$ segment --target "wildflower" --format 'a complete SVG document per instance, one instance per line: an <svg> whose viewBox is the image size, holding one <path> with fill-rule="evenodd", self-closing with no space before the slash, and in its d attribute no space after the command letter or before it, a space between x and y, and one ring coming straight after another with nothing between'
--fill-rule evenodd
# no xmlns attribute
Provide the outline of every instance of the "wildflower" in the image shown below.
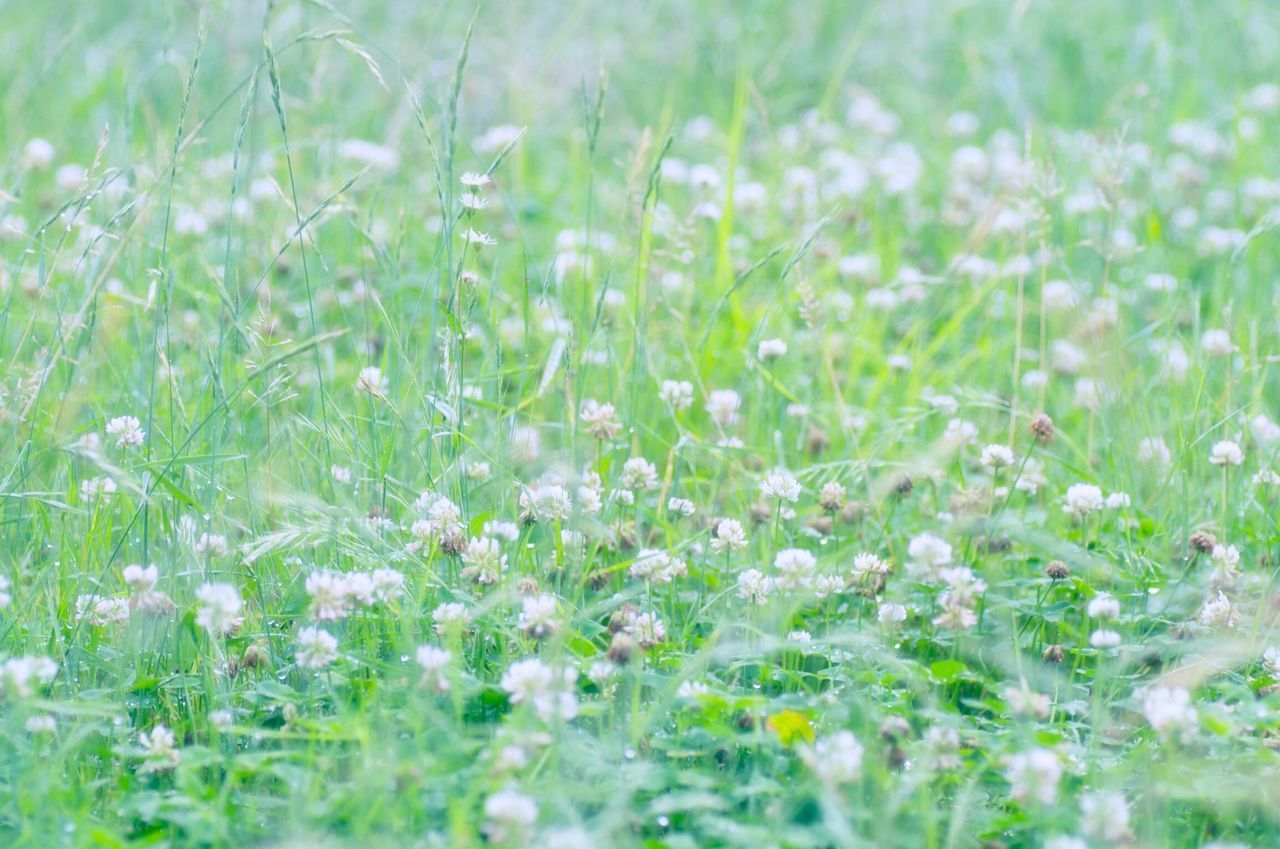
<svg viewBox="0 0 1280 849"><path fill-rule="evenodd" d="M1214 444L1210 452L1209 460L1211 464L1220 466L1231 465L1240 466L1243 462L1243 451L1237 443L1227 440L1222 440Z"/></svg>
<svg viewBox="0 0 1280 849"><path fill-rule="evenodd" d="M1057 754L1047 748L1037 747L1010 757L1006 771L1006 778L1011 785L1011 796L1020 802L1037 801L1045 805L1051 804L1057 799L1058 786L1063 770L1061 762Z"/></svg>
<svg viewBox="0 0 1280 849"><path fill-rule="evenodd" d="M47 657L36 656L9 657L0 662L0 700L24 699L32 696L38 687L50 684L57 673L57 664Z"/></svg>
<svg viewBox="0 0 1280 849"><path fill-rule="evenodd" d="M105 627L127 621L130 614L129 603L127 599L114 598L103 598L94 594L86 594L76 597L76 617L80 620L86 620L96 627Z"/></svg>
<svg viewBox="0 0 1280 849"><path fill-rule="evenodd" d="M785 549L775 554L774 567L780 574L778 581L778 586L784 589L795 589L808 586L816 565L816 559L811 552L801 549Z"/></svg>
<svg viewBox="0 0 1280 849"><path fill-rule="evenodd" d="M489 839L495 843L502 843L519 840L536 824L538 816L538 806L531 798L515 790L507 789L492 794L485 799L484 812L486 819L484 830Z"/></svg>
<svg viewBox="0 0 1280 849"><path fill-rule="evenodd" d="M616 419L615 410L612 404L602 404L593 399L588 399L583 403L580 415L581 419L587 427L588 432L595 438L601 440L609 440L616 436L621 426Z"/></svg>
<svg viewBox="0 0 1280 849"><path fill-rule="evenodd" d="M465 605L457 602L445 602L436 607L432 614L435 630L438 635L444 635L450 633L459 633L469 624L470 616Z"/></svg>
<svg viewBox="0 0 1280 849"><path fill-rule="evenodd" d="M116 437L116 446L130 448L139 446L144 443L147 434L141 429L139 420L132 416L120 416L110 420L106 427L106 434Z"/></svg>
<svg viewBox="0 0 1280 849"><path fill-rule="evenodd" d="M1131 500L1129 494L1122 492L1115 492L1106 496L1105 505L1108 509L1125 509L1131 506Z"/></svg>
<svg viewBox="0 0 1280 849"><path fill-rule="evenodd" d="M100 498L105 498L117 492L117 483L110 477L103 476L91 478L81 482L80 487L80 495L83 500L88 501Z"/></svg>
<svg viewBox="0 0 1280 849"><path fill-rule="evenodd" d="M877 613L877 618L878 622L884 625L888 625L903 622L907 617L907 610L905 606L895 603L881 603L878 608Z"/></svg>
<svg viewBox="0 0 1280 849"><path fill-rule="evenodd" d="M234 586L224 583L206 583L197 590L196 597L202 603L196 618L197 624L209 631L212 636L223 636L233 633L239 629L243 620L239 614L243 604L239 594Z"/></svg>
<svg viewBox="0 0 1280 849"><path fill-rule="evenodd" d="M1051 418L1044 413L1038 413L1031 421L1028 428L1039 443L1046 444L1053 440L1055 433L1055 427Z"/></svg>
<svg viewBox="0 0 1280 849"><path fill-rule="evenodd" d="M769 473L762 482L760 486L761 493L765 497L793 503L797 501L802 490L797 480L782 470L778 470Z"/></svg>
<svg viewBox="0 0 1280 849"><path fill-rule="evenodd" d="M202 556L208 555L213 556L224 556L228 553L229 549L226 537L220 534L203 533L196 541L193 549L195 554Z"/></svg>
<svg viewBox="0 0 1280 849"><path fill-rule="evenodd" d="M389 390L389 385L380 368L372 366L366 366L359 371L356 382L357 390L376 397L384 398Z"/></svg>
<svg viewBox="0 0 1280 849"><path fill-rule="evenodd" d="M1012 449L1006 445L998 444L992 444L985 447L981 453L980 462L984 467L996 470L1014 465L1017 460Z"/></svg>
<svg viewBox="0 0 1280 849"><path fill-rule="evenodd" d="M676 515L684 517L692 516L696 510L695 506L691 500L683 498L672 497L668 501L667 510Z"/></svg>
<svg viewBox="0 0 1280 849"><path fill-rule="evenodd" d="M1141 695L1141 709L1152 729L1163 739L1176 734L1181 735L1194 731L1198 724L1198 717L1190 702L1190 695L1186 689L1178 687L1155 686L1147 689Z"/></svg>
<svg viewBox="0 0 1280 849"><path fill-rule="evenodd" d="M843 729L832 735L818 739L812 746L801 749L801 757L823 783L830 785L838 785L847 784L857 780L861 773L864 749L852 732Z"/></svg>
<svg viewBox="0 0 1280 849"><path fill-rule="evenodd" d="M460 557L463 567L459 575L465 579L483 585L491 585L497 583L501 576L507 569L508 562L506 555L502 553L498 541L488 537L473 537L462 551Z"/></svg>
<svg viewBox="0 0 1280 849"><path fill-rule="evenodd" d="M1003 694L1003 699L1010 712L1016 715L1035 717L1041 719L1048 717L1050 710L1051 702L1048 696L1030 690L1025 679L1020 679L1019 685L1006 687Z"/></svg>
<svg viewBox="0 0 1280 849"><path fill-rule="evenodd" d="M452 660L452 653L447 650L428 645L423 645L418 648L415 655L417 664L422 668L422 685L440 693L448 692L450 683L444 672Z"/></svg>
<svg viewBox="0 0 1280 849"><path fill-rule="evenodd" d="M42 170L52 164L56 154L55 147L45 139L36 137L29 140L23 150L22 163L24 167L33 170Z"/></svg>
<svg viewBox="0 0 1280 849"><path fill-rule="evenodd" d="M577 714L577 703L572 689L576 681L576 672L568 668L556 670L536 658L513 662L502 678L501 687L509 693L512 704L530 703L539 718L544 721L555 719L572 720Z"/></svg>
<svg viewBox="0 0 1280 849"><path fill-rule="evenodd" d="M474 189L479 188L483 188L491 183L491 178L486 174L474 172L464 172L459 179L463 186Z"/></svg>
<svg viewBox="0 0 1280 849"><path fill-rule="evenodd" d="M337 641L334 636L316 626L303 627L299 632L297 640L298 644L295 655L299 668L316 670L326 668L337 659Z"/></svg>
<svg viewBox="0 0 1280 849"><path fill-rule="evenodd" d="M1236 349L1232 343L1228 331L1221 329L1211 329L1205 331L1202 336L1200 342L1202 350L1211 355L1219 356L1232 354Z"/></svg>
<svg viewBox="0 0 1280 849"><path fill-rule="evenodd" d="M765 576L758 569L748 569L739 575L737 582L738 596L759 605L765 604L768 596L771 592L774 584L773 579Z"/></svg>
<svg viewBox="0 0 1280 849"><path fill-rule="evenodd" d="M1090 634L1090 645L1098 649L1114 648L1120 644L1121 640L1121 636L1117 631L1106 629L1097 629Z"/></svg>
<svg viewBox="0 0 1280 849"><path fill-rule="evenodd" d="M1082 518L1103 508L1105 504L1101 488L1091 484L1077 483L1068 488L1065 499L1064 511L1078 517Z"/></svg>
<svg viewBox="0 0 1280 849"><path fill-rule="evenodd" d="M1081 827L1085 834L1101 838L1114 843L1126 843L1130 836L1130 816L1127 802L1123 793L1112 791L1102 791L1083 794L1081 800Z"/></svg>
<svg viewBox="0 0 1280 849"><path fill-rule="evenodd" d="M837 481L830 481L823 485L819 493L819 503L823 510L829 513L834 513L840 510L847 496L847 492L843 484Z"/></svg>
<svg viewBox="0 0 1280 849"><path fill-rule="evenodd" d="M1210 582L1216 587L1227 586L1233 583L1239 575L1240 554L1235 545L1220 545L1215 543L1210 551L1210 556L1214 566L1214 571Z"/></svg>
<svg viewBox="0 0 1280 849"><path fill-rule="evenodd" d="M633 616L626 630L642 648L650 648L663 642L667 636L664 623L654 613L643 613Z"/></svg>
<svg viewBox="0 0 1280 849"><path fill-rule="evenodd" d="M529 636L539 638L549 636L561 626L558 617L558 600L554 595L543 594L524 598L522 604L522 609L517 626Z"/></svg>
<svg viewBox="0 0 1280 849"><path fill-rule="evenodd" d="M714 535L710 542L712 549L718 553L744 550L748 544L748 539L741 523L732 519L722 519L716 523Z"/></svg>
<svg viewBox="0 0 1280 849"><path fill-rule="evenodd" d="M181 762L181 753L176 747L176 738L172 731L163 724L157 724L151 731L139 734L139 743L144 751L140 772L145 773L163 772L174 768Z"/></svg>
<svg viewBox="0 0 1280 849"><path fill-rule="evenodd" d="M737 419L737 412L741 402L741 398L737 392L727 389L713 390L709 395L706 406L706 411L716 423L723 427L733 424Z"/></svg>
<svg viewBox="0 0 1280 849"><path fill-rule="evenodd" d="M486 233L468 227L463 233L463 238L468 244L472 244L483 247L492 246L497 245L497 239Z"/></svg>
<svg viewBox="0 0 1280 849"><path fill-rule="evenodd" d="M1201 624L1212 627L1220 627L1233 628L1242 621L1243 617L1239 610L1231 602L1223 592L1219 591L1216 596L1206 600L1201 609L1199 616Z"/></svg>
<svg viewBox="0 0 1280 849"><path fill-rule="evenodd" d="M1167 467L1171 460L1171 454L1164 440L1160 438L1147 437L1139 441L1136 458L1141 463L1154 463L1160 467Z"/></svg>
<svg viewBox="0 0 1280 849"><path fill-rule="evenodd" d="M335 621L343 619L347 616L350 606L350 596L347 584L343 576L332 572L318 572L308 576L305 583L305 589L311 600L309 611L311 617L319 621Z"/></svg>
<svg viewBox="0 0 1280 849"><path fill-rule="evenodd" d="M651 463L642 457L632 457L624 463L621 480L623 486L628 489L649 490L656 489L658 485L658 477L656 467Z"/></svg>
<svg viewBox="0 0 1280 849"><path fill-rule="evenodd" d="M1120 615L1120 606L1119 601L1104 592L1100 592L1088 603L1087 614L1090 618L1099 619L1114 619Z"/></svg>
<svg viewBox="0 0 1280 849"><path fill-rule="evenodd" d="M878 556L869 552L860 552L854 555L854 580L862 580L871 575L887 575L890 568L887 561Z"/></svg>
<svg viewBox="0 0 1280 849"><path fill-rule="evenodd" d="M133 564L125 567L122 572L123 581L132 589L129 603L132 608L144 612L155 612L171 607L172 603L167 596L155 589L158 582L159 573L155 565L144 566Z"/></svg>
<svg viewBox="0 0 1280 849"><path fill-rule="evenodd" d="M933 571L950 563L952 558L952 547L947 543L932 533L924 532L912 538L908 545L908 554L916 566L924 570Z"/></svg>
<svg viewBox="0 0 1280 849"><path fill-rule="evenodd" d="M974 442L977 436L977 427L971 422L957 418L949 419L942 440L955 448Z"/></svg>
<svg viewBox="0 0 1280 849"><path fill-rule="evenodd" d="M30 733L35 734L54 734L57 729L57 723L55 717L47 714L39 714L28 717L24 724L24 728Z"/></svg>
<svg viewBox="0 0 1280 849"><path fill-rule="evenodd" d="M693 401L693 385L687 381L663 380L658 397L676 411L681 411L691 406Z"/></svg>
<svg viewBox="0 0 1280 849"><path fill-rule="evenodd" d="M1249 425L1250 430L1256 440L1261 443L1268 444L1280 440L1280 425L1264 414L1258 414L1250 420Z"/></svg>
<svg viewBox="0 0 1280 849"><path fill-rule="evenodd" d="M757 357L763 361L767 361L785 356L788 349L786 342L780 339L767 339L761 341L758 346L757 353Z"/></svg>

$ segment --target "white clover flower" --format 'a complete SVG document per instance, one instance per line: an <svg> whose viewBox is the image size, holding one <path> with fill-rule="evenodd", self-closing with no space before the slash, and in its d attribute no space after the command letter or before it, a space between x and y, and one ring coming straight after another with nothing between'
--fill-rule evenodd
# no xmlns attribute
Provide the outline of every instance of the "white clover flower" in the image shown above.
<svg viewBox="0 0 1280 849"><path fill-rule="evenodd" d="M1261 443L1268 444L1280 440L1280 425L1264 414L1258 414L1251 419L1249 423L1250 430L1256 440Z"/></svg>
<svg viewBox="0 0 1280 849"><path fill-rule="evenodd" d="M925 570L934 571L950 563L952 559L952 547L942 539L929 532L924 532L913 537L908 544L908 555L916 566Z"/></svg>
<svg viewBox="0 0 1280 849"><path fill-rule="evenodd" d="M1209 462L1214 465L1224 466L1229 465L1240 466L1244 458L1242 448L1235 442L1228 440L1217 441L1212 447L1209 456Z"/></svg>
<svg viewBox="0 0 1280 849"><path fill-rule="evenodd" d="M731 425L737 420L738 410L741 404L741 398L737 392L728 389L713 390L708 396L706 411L716 423L723 427Z"/></svg>
<svg viewBox="0 0 1280 849"><path fill-rule="evenodd" d="M503 843L516 840L526 833L536 824L538 817L538 806L531 798L515 790L507 789L495 793L487 797L484 803L484 812L486 820L484 830L489 839L496 843Z"/></svg>
<svg viewBox="0 0 1280 849"><path fill-rule="evenodd" d="M788 348L787 344L784 340L775 338L760 341L757 351L757 358L763 361L767 361L779 358L786 355Z"/></svg>
<svg viewBox="0 0 1280 849"><path fill-rule="evenodd" d="M507 556L503 554L497 540L489 537L473 537L462 551L460 557L463 567L460 573L463 578L482 585L491 585L497 583L508 566Z"/></svg>
<svg viewBox="0 0 1280 849"><path fill-rule="evenodd" d="M196 596L201 604L195 622L215 636L223 636L233 633L240 628L243 620L239 614L243 604L240 595L234 586L224 583L206 583L197 589Z"/></svg>
<svg viewBox="0 0 1280 849"><path fill-rule="evenodd" d="M106 434L116 437L116 446L130 448L140 446L145 442L146 436L145 431L141 429L139 420L132 416L120 416L110 420L106 427Z"/></svg>
<svg viewBox="0 0 1280 849"><path fill-rule="evenodd" d="M1229 355L1236 350L1227 331L1222 329L1211 329L1204 332L1200 341L1201 348L1208 354L1218 356Z"/></svg>
<svg viewBox="0 0 1280 849"><path fill-rule="evenodd" d="M694 393L692 384L688 381L664 380L661 384L659 395L660 399L670 406L674 411L683 411L692 405Z"/></svg>
<svg viewBox="0 0 1280 849"><path fill-rule="evenodd" d="M631 457L624 464L621 479L622 486L628 489L637 490L649 490L656 489L658 485L658 476L656 467L643 457Z"/></svg>
<svg viewBox="0 0 1280 849"><path fill-rule="evenodd" d="M810 747L802 748L800 753L803 760L825 784L834 785L847 784L857 780L861 773L864 749L852 732L843 729L832 735L820 738Z"/></svg>
<svg viewBox="0 0 1280 849"><path fill-rule="evenodd" d="M52 682L57 673L58 668L55 662L47 657L36 656L9 657L0 662L0 701L31 698L38 687L47 685Z"/></svg>
<svg viewBox="0 0 1280 849"><path fill-rule="evenodd" d="M299 668L317 670L325 668L332 664L338 657L337 649L338 645L336 638L320 628L309 626L301 629L298 634L295 656Z"/></svg>
<svg viewBox="0 0 1280 849"><path fill-rule="evenodd" d="M607 403L601 403L593 399L587 399L583 404L579 416L586 427L589 434L600 440L609 440L615 438L622 426L617 420L614 405Z"/></svg>
<svg viewBox="0 0 1280 849"><path fill-rule="evenodd" d="M96 499L109 497L117 491L117 484L111 477L103 476L88 479L81 482L80 487L80 493L82 500L89 501Z"/></svg>
<svg viewBox="0 0 1280 849"><path fill-rule="evenodd" d="M139 744L144 751L140 773L151 773L171 770L181 762L181 754L176 745L176 738L172 731L162 724L157 724L150 731L139 734Z"/></svg>
<svg viewBox="0 0 1280 849"><path fill-rule="evenodd" d="M1105 506L1109 509L1125 509L1131 506L1131 500L1129 494L1122 492L1113 492L1106 497Z"/></svg>
<svg viewBox="0 0 1280 849"><path fill-rule="evenodd" d="M1119 617L1121 610L1119 601L1104 592L1100 592L1088 603L1087 614L1092 619L1113 619Z"/></svg>
<svg viewBox="0 0 1280 849"><path fill-rule="evenodd" d="M673 497L668 499L667 510L676 515L684 517L692 516L696 511L695 505L690 499Z"/></svg>
<svg viewBox="0 0 1280 849"><path fill-rule="evenodd" d="M1211 597L1204 602L1199 615L1200 623L1210 627L1233 628L1243 620L1243 616L1238 609L1223 592L1219 591L1215 596Z"/></svg>
<svg viewBox="0 0 1280 849"><path fill-rule="evenodd" d="M465 605L458 602L445 602L436 607L432 614L435 630L438 635L444 635L448 633L459 633L466 628L470 620L470 615Z"/></svg>
<svg viewBox="0 0 1280 849"><path fill-rule="evenodd" d="M1105 507L1105 503L1101 489L1095 485L1082 483L1070 485L1065 496L1064 511L1071 514L1082 518Z"/></svg>
<svg viewBox="0 0 1280 849"><path fill-rule="evenodd" d="M888 625L902 622L906 620L908 613L906 607L900 604L886 602L879 605L877 612L877 619L879 623Z"/></svg>
<svg viewBox="0 0 1280 849"><path fill-rule="evenodd" d="M1011 796L1021 802L1036 801L1045 805L1053 804L1057 797L1059 781L1063 772L1063 767L1059 756L1051 750L1040 747L1010 757L1005 776L1011 786Z"/></svg>
<svg viewBox="0 0 1280 849"><path fill-rule="evenodd" d="M567 721L576 717L578 708L573 690L576 680L576 672L569 668L556 670L536 658L513 662L502 678L501 685L510 695L512 704L530 704L539 718L545 722L558 718Z"/></svg>
<svg viewBox="0 0 1280 849"><path fill-rule="evenodd" d="M1190 733L1198 727L1198 717L1190 702L1190 694L1186 689L1178 687L1155 686L1147 689L1141 694L1141 709L1151 727L1162 738Z"/></svg>
<svg viewBox="0 0 1280 849"><path fill-rule="evenodd" d="M1025 679L1020 679L1019 685L1006 687L1003 692L1003 699L1010 712L1015 715L1043 719L1048 717L1051 707L1051 699L1046 695L1034 692L1029 687Z"/></svg>
<svg viewBox="0 0 1280 849"><path fill-rule="evenodd" d="M1136 458L1141 463L1154 463L1162 468L1168 466L1171 461L1171 453L1163 439L1156 437L1148 437L1139 441Z"/></svg>
<svg viewBox="0 0 1280 849"><path fill-rule="evenodd" d="M981 453L980 462L983 466L996 470L1014 465L1016 461L1016 457L1013 451L1009 446L1001 444L992 444L986 446Z"/></svg>
<svg viewBox="0 0 1280 849"><path fill-rule="evenodd" d="M309 615L319 621L337 621L346 618L350 608L350 595L345 577L337 573L327 571L314 573L308 576L305 582L305 590L310 599Z"/></svg>
<svg viewBox="0 0 1280 849"><path fill-rule="evenodd" d="M763 497L794 503L798 500L803 488L796 479L783 470L776 470L766 475L759 488Z"/></svg>
<svg viewBox="0 0 1280 849"><path fill-rule="evenodd" d="M452 653L448 650L428 645L418 646L415 656L416 661L422 670L422 685L441 693L447 692L451 686L445 672L452 660Z"/></svg>
<svg viewBox="0 0 1280 849"><path fill-rule="evenodd" d="M229 551L229 546L225 535L220 534L202 533L193 546L193 552L199 556L225 556Z"/></svg>
<svg viewBox="0 0 1280 849"><path fill-rule="evenodd" d="M972 422L954 417L948 421L943 437L944 441L953 446L958 447L972 443L977 437L977 428Z"/></svg>
<svg viewBox="0 0 1280 849"><path fill-rule="evenodd" d="M710 542L711 548L718 553L723 553L744 550L748 544L747 534L739 521L731 519L722 519L715 524L715 532Z"/></svg>
<svg viewBox="0 0 1280 849"><path fill-rule="evenodd" d="M558 630L561 624L559 617L559 602L555 596L548 594L524 597L522 607L517 626L530 636L542 638L548 636Z"/></svg>
<svg viewBox="0 0 1280 849"><path fill-rule="evenodd" d="M738 575L737 586L738 596L759 605L764 605L773 588L774 582L772 578L764 576L758 569L749 569Z"/></svg>
<svg viewBox="0 0 1280 849"><path fill-rule="evenodd" d="M1092 647L1099 649L1113 648L1119 645L1122 639L1120 634L1114 630L1104 629L1097 629L1091 633L1089 640Z"/></svg>
<svg viewBox="0 0 1280 849"><path fill-rule="evenodd" d="M1084 794L1081 798L1081 827L1085 834L1101 838L1114 843L1126 843L1130 835L1129 825L1130 815L1127 802L1123 793L1112 791L1100 791Z"/></svg>
<svg viewBox="0 0 1280 849"><path fill-rule="evenodd" d="M358 374L356 382L356 390L377 397L385 397L389 389L389 385L380 368L372 366L361 368Z"/></svg>

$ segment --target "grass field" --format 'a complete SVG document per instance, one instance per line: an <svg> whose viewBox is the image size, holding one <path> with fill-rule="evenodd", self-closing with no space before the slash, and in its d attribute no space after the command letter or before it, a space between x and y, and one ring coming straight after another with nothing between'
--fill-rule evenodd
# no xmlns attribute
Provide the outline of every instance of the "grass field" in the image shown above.
<svg viewBox="0 0 1280 849"><path fill-rule="evenodd" d="M1280 844L1279 423L1280 7L1273 3L915 0L409 3L405 1L0 3L0 845L7 847L533 847L537 849L1274 847Z"/></svg>

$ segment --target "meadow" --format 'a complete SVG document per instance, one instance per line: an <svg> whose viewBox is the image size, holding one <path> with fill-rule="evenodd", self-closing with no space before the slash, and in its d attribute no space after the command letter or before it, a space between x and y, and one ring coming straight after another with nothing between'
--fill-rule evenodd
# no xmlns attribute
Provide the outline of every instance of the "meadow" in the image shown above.
<svg viewBox="0 0 1280 849"><path fill-rule="evenodd" d="M1280 149L1280 5L1264 2L725 0L458 2L251 0L0 3L0 845L7 847L363 847L1046 849L1263 849L1280 845L1280 385Z"/></svg>

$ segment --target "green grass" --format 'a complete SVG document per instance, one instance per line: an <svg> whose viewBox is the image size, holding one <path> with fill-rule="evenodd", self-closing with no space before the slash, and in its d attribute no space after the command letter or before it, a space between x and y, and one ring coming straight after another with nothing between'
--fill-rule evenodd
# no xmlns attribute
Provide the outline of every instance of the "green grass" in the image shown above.
<svg viewBox="0 0 1280 849"><path fill-rule="evenodd" d="M1280 840L1277 598L1276 368L1280 101L1263 102L1280 66L1280 9L1265 3L726 2L413 4L409 3L0 3L0 518L0 845L19 847L875 847L1272 847ZM1078 483L1114 500L1079 517L1063 509ZM776 468L802 487L794 503L760 491ZM713 547L723 518L742 523L744 547ZM228 585L243 602L220 619L208 585ZM688 407L667 400L665 381L687 382ZM443 625L443 604L462 605L466 627ZM870 553L888 564L882 577L857 572ZM1053 438L1034 437L1037 414L1052 417ZM929 563L927 533L951 552ZM324 574L347 588L325 603Z"/></svg>

